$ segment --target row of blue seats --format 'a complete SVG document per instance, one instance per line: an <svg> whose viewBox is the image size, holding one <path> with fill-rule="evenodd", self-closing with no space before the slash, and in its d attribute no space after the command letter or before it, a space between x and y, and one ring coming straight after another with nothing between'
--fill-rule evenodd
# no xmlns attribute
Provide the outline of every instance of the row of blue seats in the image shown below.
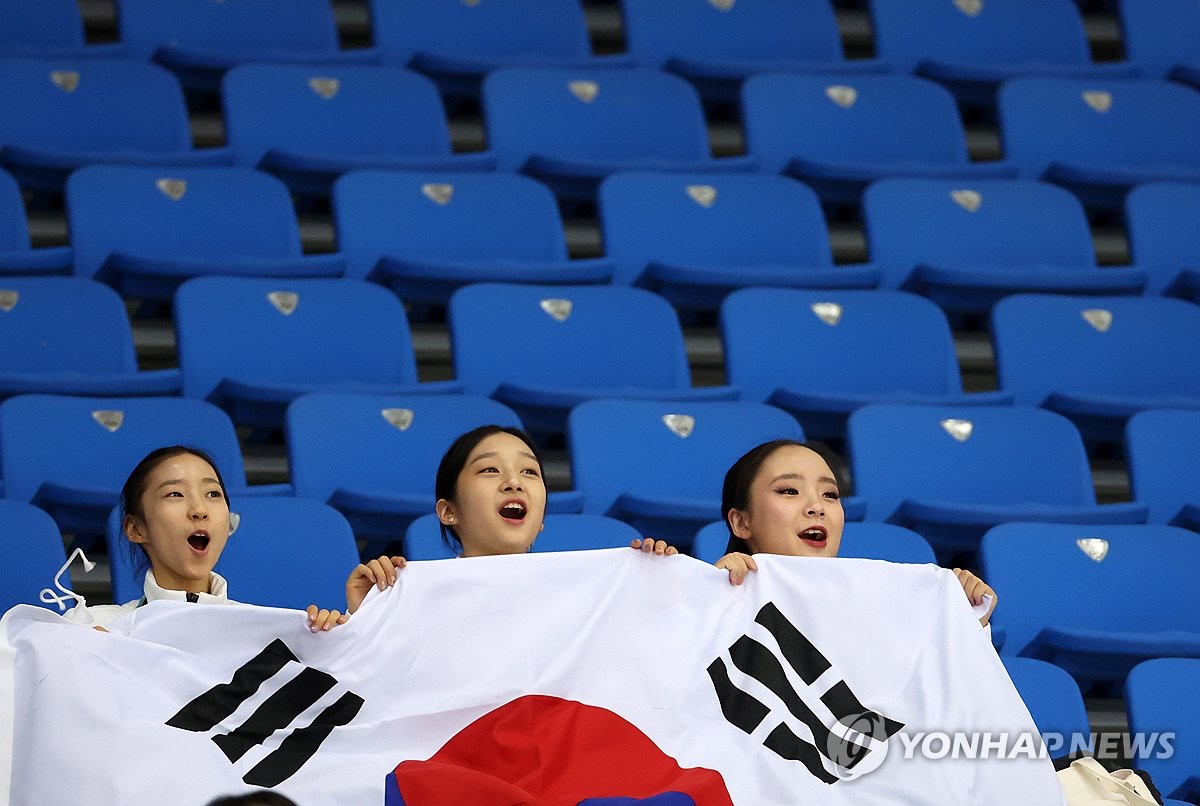
<svg viewBox="0 0 1200 806"><path fill-rule="evenodd" d="M829 0L781 0L737 3L733 0L620 0L621 22L627 52L616 57L594 57L580 0L532 0L491 3L426 0L370 0L371 49L342 50L333 10L328 2L293 3L287 0L227 5L198 0L165 5L154 0L116 0L119 45L86 46L77 0L44 0L36 4L10 0L0 5L7 24L0 52L62 56L112 52L155 60L174 69L190 85L211 87L224 69L246 61L311 63L377 60L416 67L436 77L449 91L461 91L492 68L509 65L589 67L611 63L664 67L696 81L706 91L718 95L736 88L736 81L765 70L902 70L939 79L967 96L1014 76L1029 74L1097 77L1138 74L1166 77L1178 65L1185 65L1184 79L1194 80L1200 12L1189 0L1124 0L1119 10L1128 64L1094 64L1081 14L1072 0L1009 0L1001 4L974 0L871 0L868 4L876 60L846 60L836 16Z"/></svg>
<svg viewBox="0 0 1200 806"><path fill-rule="evenodd" d="M174 297L179 369L138 371L128 316L119 297L104 285L76 278L14 278L0 280L0 331L9 347L0 358L0 397L31 392L96 395L183 395L220 404L239 425L278 429L288 403L308 391L363 391L397 394L444 392L492 397L514 408L536 434L562 433L570 408L590 398L616 397L688 401L741 399L769 403L793 412L813 439L841 439L848 415L871 402L917 402L957 406L1017 404L1051 409L1071 418L1089 442L1116 442L1131 414L1150 408L1200 408L1200 308L1184 301L1157 297L1089 297L1017 294L997 304L991 318L999 391L964 394L952 331L944 314L931 302L905 292L877 290L744 289L731 294L721 306L721 328L729 386L693 387L682 328L669 302L645 290L614 286L469 285L452 295L447 314L456 380L419 383L409 328L400 299L380 286L349 278L288 280L211 277L189 279Z"/></svg>
<svg viewBox="0 0 1200 806"><path fill-rule="evenodd" d="M862 207L869 264L835 266L826 220L814 192L792 178L754 174L620 173L601 182L597 208L604 258L569 261L562 219L551 192L535 180L507 173L417 173L365 170L348 173L334 184L332 206L338 253L303 255L295 208L282 182L268 174L243 168L162 168L113 165L81 168L67 180L65 200L71 247L32 248L20 191L10 177L0 172L0 275L69 273L110 283L127 299L169 300L183 279L210 274L282 278L351 277L388 284L407 303L442 305L459 286L485 281L635 285L657 291L681 310L716 310L729 291L747 286L837 289L882 287L924 293L950 313L986 313L1001 297L1018 292L1200 296L1199 247L1190 235L1200 216L1200 183L1151 183L1134 188L1125 203L1132 266L1099 268L1086 213L1076 198L1061 188L1028 180L882 179L867 188Z"/></svg>
<svg viewBox="0 0 1200 806"><path fill-rule="evenodd" d="M1013 79L1000 87L998 102L1004 160L971 162L961 119L951 93L932 81L907 75L759 74L747 80L741 91L747 155L713 158L705 116L696 90L677 76L646 68L595 71L545 68L505 68L491 72L483 82L482 99L488 151L452 154L446 118L436 88L428 79L402 68L241 65L225 75L222 91L228 147L194 149L181 89L172 76L153 64L120 60L57 60L0 58L0 158L26 188L58 189L72 169L91 163L118 162L183 167L232 163L276 171L296 193L325 193L336 177L353 168L380 167L446 171L497 168L542 178L563 201L587 201L603 177L622 170L789 173L808 182L827 204L853 204L870 181L896 175L976 181L991 178L1046 178L1072 188L1088 205L1116 207L1131 186L1151 180L1200 178L1200 160L1193 145L1200 133L1200 92L1160 80Z"/></svg>

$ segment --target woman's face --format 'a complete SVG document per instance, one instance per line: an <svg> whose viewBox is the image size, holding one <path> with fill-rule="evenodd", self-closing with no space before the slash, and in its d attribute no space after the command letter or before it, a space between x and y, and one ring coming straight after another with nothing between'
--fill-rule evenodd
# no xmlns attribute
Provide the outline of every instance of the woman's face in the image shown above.
<svg viewBox="0 0 1200 806"><path fill-rule="evenodd" d="M518 437L505 433L495 433L483 439L470 454L464 467L458 476L454 502L444 499L437 501L437 512L443 524L454 527L463 547L463 557L523 553L529 549L543 525L547 495L537 459L527 445Z"/></svg>
<svg viewBox="0 0 1200 806"><path fill-rule="evenodd" d="M844 526L844 515L834 474L819 454L803 446L787 445L776 450L765 460L751 483L748 507L744 510L733 509L728 514L733 533L747 542L752 552L793 556L813 556L832 557L837 555Z"/></svg>
<svg viewBox="0 0 1200 806"><path fill-rule="evenodd" d="M127 515L123 524L128 539L143 546L149 558L156 581L162 588L199 593L209 591L210 575L224 548L230 533L230 517L229 506L213 468L200 457L186 453L169 457L160 462L147 477L146 485L141 495L142 516Z"/></svg>

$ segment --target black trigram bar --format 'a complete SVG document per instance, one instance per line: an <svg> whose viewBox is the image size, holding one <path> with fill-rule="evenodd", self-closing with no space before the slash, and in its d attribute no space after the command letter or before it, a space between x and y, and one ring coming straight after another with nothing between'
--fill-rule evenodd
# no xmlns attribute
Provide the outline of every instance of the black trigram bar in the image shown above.
<svg viewBox="0 0 1200 806"><path fill-rule="evenodd" d="M766 747L785 759L799 761L817 778L824 783L831 784L838 782L838 777L825 770L817 750L813 745L795 735L786 725L781 723L763 740Z"/></svg>
<svg viewBox="0 0 1200 806"><path fill-rule="evenodd" d="M244 702L255 694L263 682L277 674L288 662L298 660L282 640L276 639L261 652L237 670L228 684L219 685L192 700L165 724L169 726L195 732L207 732L229 716Z"/></svg>
<svg viewBox="0 0 1200 806"><path fill-rule="evenodd" d="M882 740L889 739L903 728L904 724L881 715L864 707L850 688L844 681L838 681L820 698L841 723L851 728L861 724L865 718L874 726L882 725L881 736L877 735L873 737Z"/></svg>
<svg viewBox="0 0 1200 806"><path fill-rule="evenodd" d="M354 719L364 703L364 699L348 691L336 702L321 712L310 726L294 731L283 741L279 747L250 770L242 780L249 785L270 788L277 786L297 772L316 752L334 728L346 725Z"/></svg>
<svg viewBox="0 0 1200 806"><path fill-rule="evenodd" d="M274 732L287 727L303 712L312 706L336 684L335 678L325 672L305 667L300 673L265 700L243 724L231 733L214 736L213 740L231 761L235 762L254 746L260 744Z"/></svg>
<svg viewBox="0 0 1200 806"><path fill-rule="evenodd" d="M724 716L728 721L748 734L752 733L769 713L769 708L751 695L738 688L731 682L724 662L719 657L707 669L717 694Z"/></svg>
<svg viewBox="0 0 1200 806"><path fill-rule="evenodd" d="M830 668L831 664L815 646L798 630L783 615L773 603L769 602L760 609L755 620L769 631L776 640L785 658L805 683L811 685L826 671Z"/></svg>

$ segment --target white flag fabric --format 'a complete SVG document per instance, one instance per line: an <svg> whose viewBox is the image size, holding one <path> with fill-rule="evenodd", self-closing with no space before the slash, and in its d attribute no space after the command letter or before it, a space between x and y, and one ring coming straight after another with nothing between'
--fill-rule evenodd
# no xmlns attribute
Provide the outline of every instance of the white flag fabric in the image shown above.
<svg viewBox="0 0 1200 806"><path fill-rule="evenodd" d="M944 569L857 560L756 557L760 570L734 588L724 572L685 556L660 557L622 549L409 563L391 590L372 593L348 624L314 636L301 612L245 606L216 608L167 601L144 606L99 633L32 606L13 608L0 623L0 748L12 768L0 768L0 799L16 804L203 804L217 796L269 785L304 806L439 806L443 804L741 804L1062 804L1052 765L1028 743L1036 729L952 574ZM991 751L940 752L956 736L989 736Z"/></svg>

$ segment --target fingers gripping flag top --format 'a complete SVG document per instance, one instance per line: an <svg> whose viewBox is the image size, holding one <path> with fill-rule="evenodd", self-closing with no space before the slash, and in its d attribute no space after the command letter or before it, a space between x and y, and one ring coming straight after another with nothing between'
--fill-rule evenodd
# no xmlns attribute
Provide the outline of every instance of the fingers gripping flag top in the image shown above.
<svg viewBox="0 0 1200 806"><path fill-rule="evenodd" d="M731 587L724 572L682 556L665 558L618 550L411 563L387 593L374 593L350 622L326 634L309 633L304 613L252 607L216 608L154 602L99 633L33 607L15 608L0 623L0 803L60 803L64 792L87 792L89 804L196 803L256 786L269 786L305 805L434 806L485 803L693 806L892 803L1059 804L1062 798L1049 761L1036 758L929 758L902 752L908 734L1035 729L952 574L940 569L849 560L762 558L745 586Z"/></svg>

